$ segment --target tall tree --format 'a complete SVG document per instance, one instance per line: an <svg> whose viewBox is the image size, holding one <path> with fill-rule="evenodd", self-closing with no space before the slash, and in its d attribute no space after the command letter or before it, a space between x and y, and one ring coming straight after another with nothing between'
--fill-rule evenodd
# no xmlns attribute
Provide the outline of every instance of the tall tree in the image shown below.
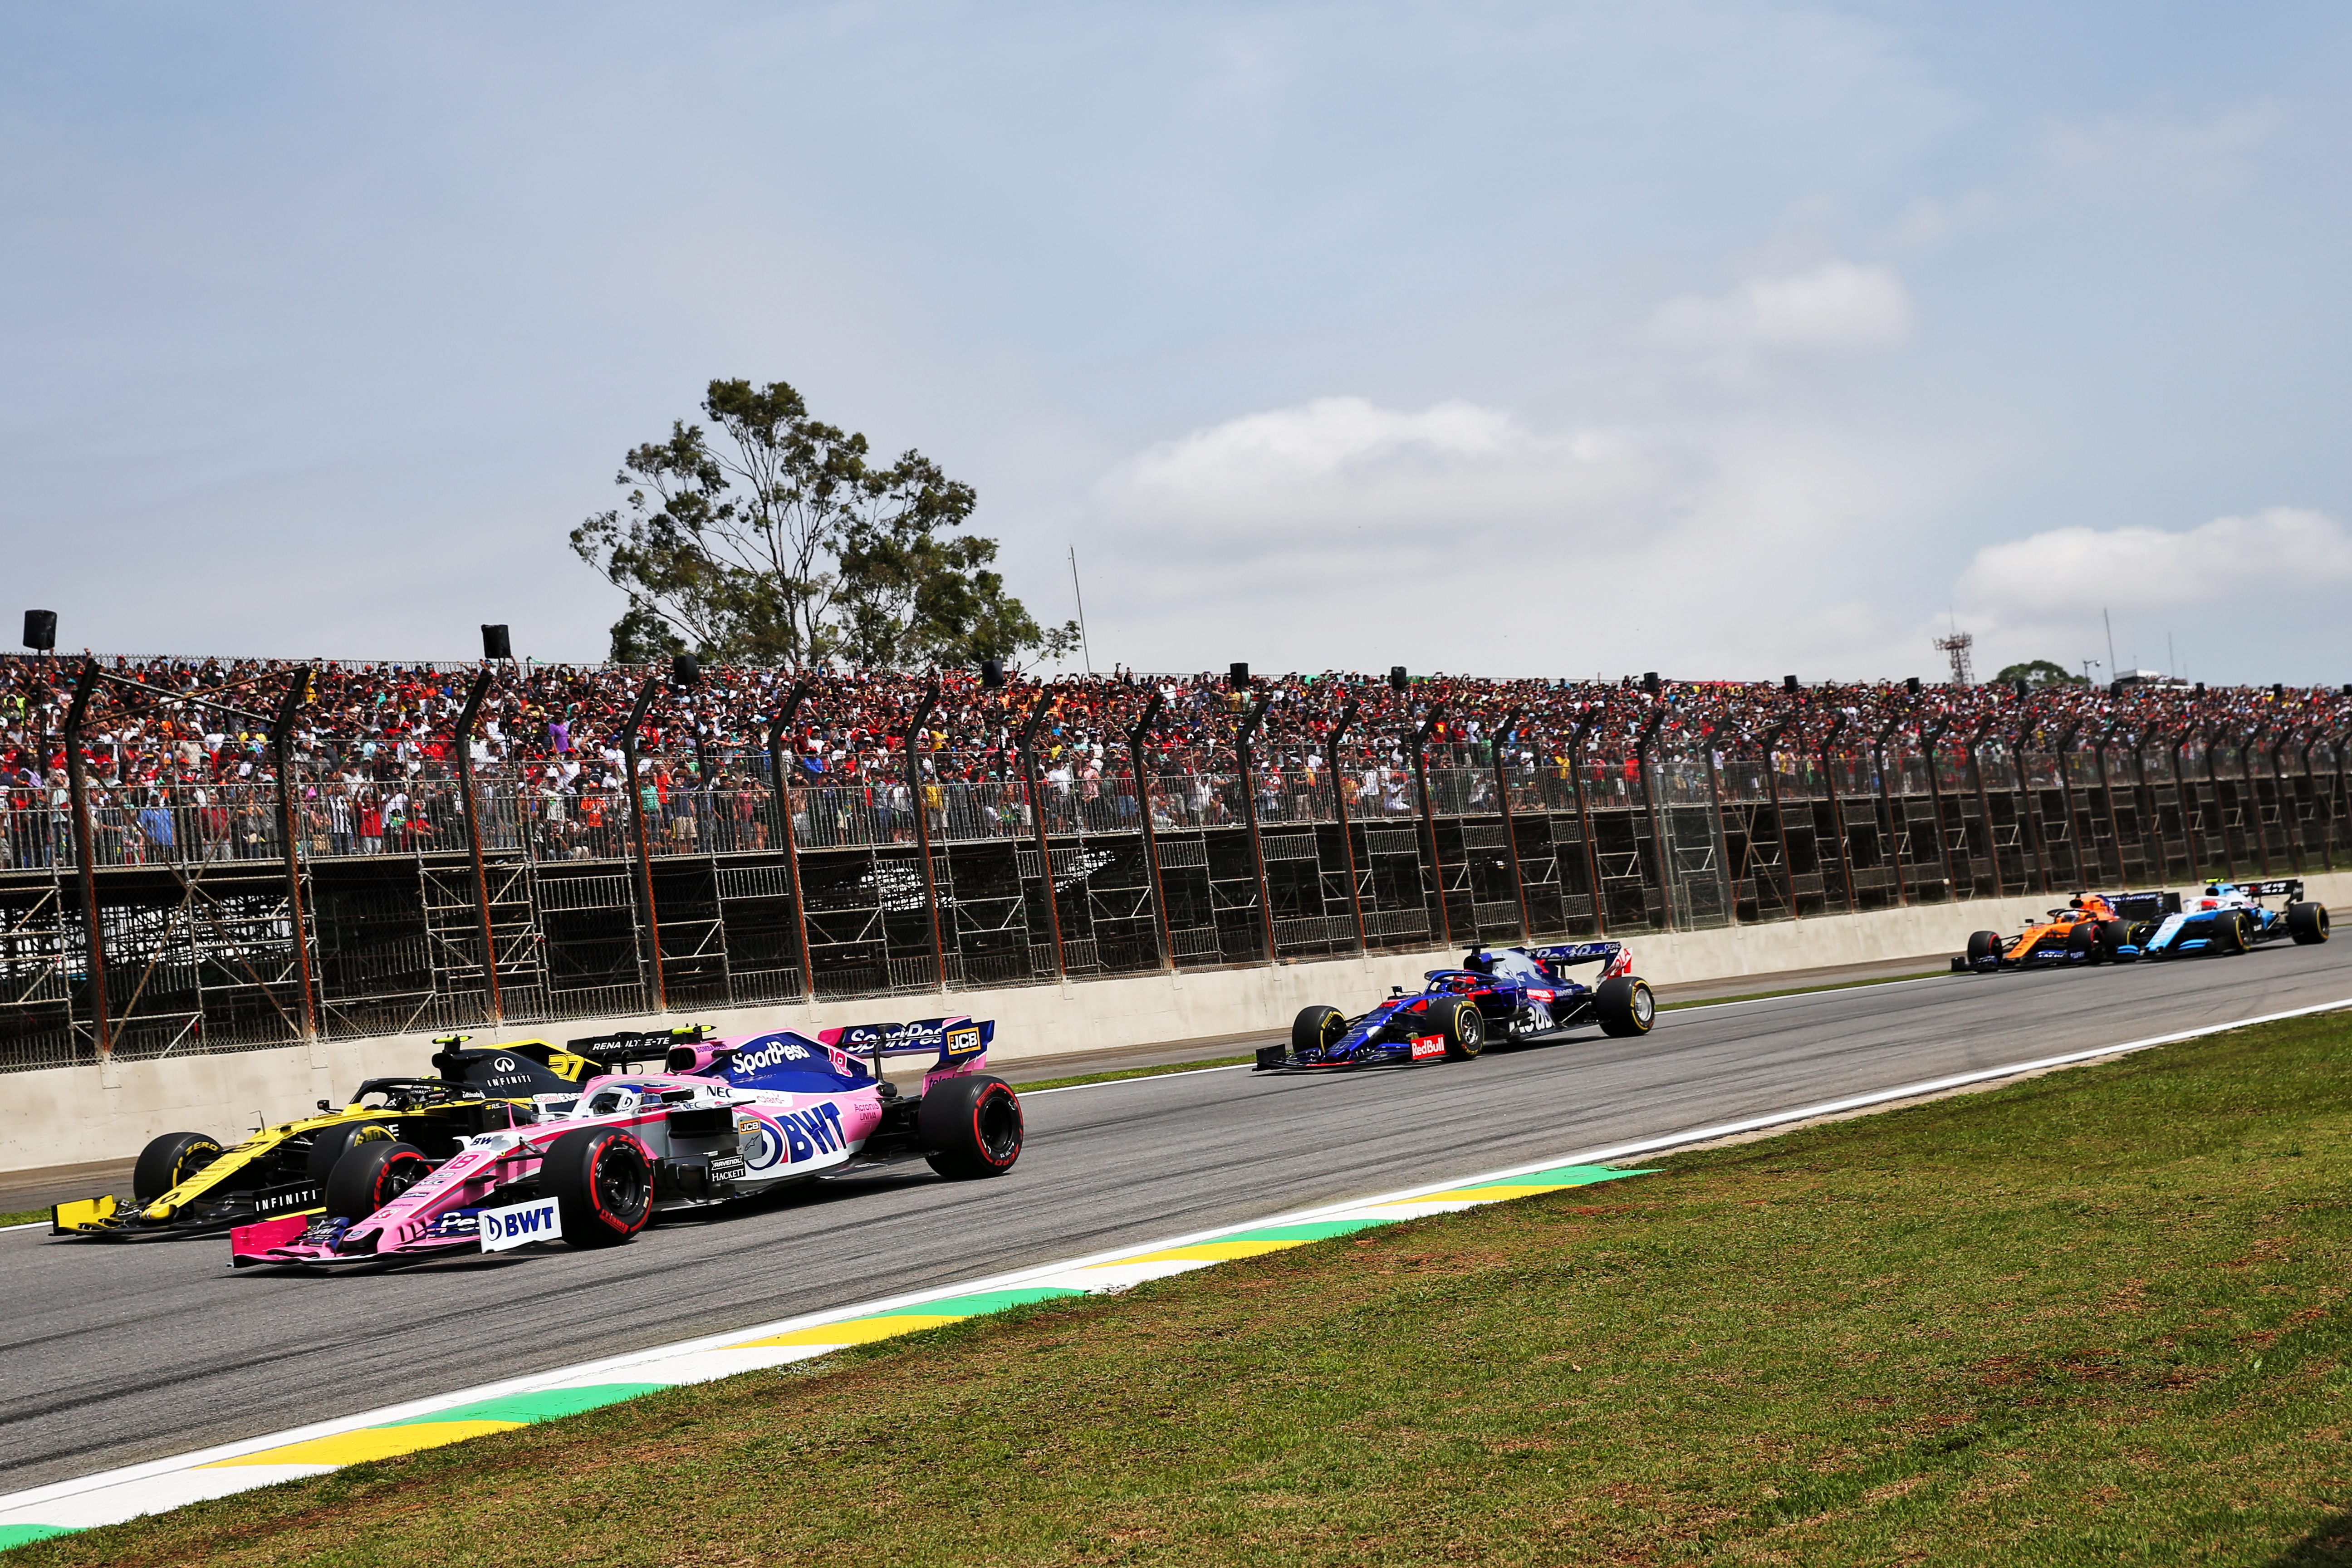
<svg viewBox="0 0 2352 1568"><path fill-rule="evenodd" d="M838 658L874 667L1014 657L1034 647L1054 657L1076 645L1076 624L1044 631L989 568L997 543L962 531L977 502L976 493L912 449L888 466L872 462L866 437L812 418L800 394L786 384L714 379L701 406L717 437L677 420L667 439L631 448L614 482L627 492L624 505L586 518L569 536L576 554L629 596L629 608L612 628L612 658L636 661L691 647L707 657L813 663Z"/></svg>

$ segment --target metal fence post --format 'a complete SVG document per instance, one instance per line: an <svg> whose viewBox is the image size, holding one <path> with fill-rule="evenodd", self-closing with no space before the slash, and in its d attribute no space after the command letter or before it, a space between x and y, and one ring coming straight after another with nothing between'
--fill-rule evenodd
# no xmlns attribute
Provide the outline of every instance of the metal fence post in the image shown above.
<svg viewBox="0 0 2352 1568"><path fill-rule="evenodd" d="M1824 784L1831 808L1847 905L1848 913L1860 913L1850 854L1846 823L1830 750L1846 724L1845 715L1840 711L1834 713L1830 730L1822 738L1816 754L1822 767Z"/></svg>
<svg viewBox="0 0 2352 1568"><path fill-rule="evenodd" d="M1674 915L1676 879L1664 835L1656 805L1651 771L1650 749L1667 712L1662 706L1655 711L1637 739L1635 747L1637 768L1642 786L1643 803L1660 876L1661 907L1665 931L1671 933L1675 928Z"/></svg>
<svg viewBox="0 0 2352 1568"><path fill-rule="evenodd" d="M2236 881L2235 858L2229 828L2227 813L2223 811L2219 793L2218 770L2214 761L2213 727L2208 726L2199 731L2202 745L2210 798L2218 819L2217 825L2221 841L2225 871L2230 880Z"/></svg>
<svg viewBox="0 0 2352 1568"><path fill-rule="evenodd" d="M2115 885L2120 889L2128 879L2119 818L2115 801L2115 788L2106 761L2107 751L2122 721L2119 716L2112 721L2095 743L2094 750L2101 794L2105 807L2115 856ZM2104 861L2100 868L2101 876L2105 875Z"/></svg>
<svg viewBox="0 0 2352 1568"><path fill-rule="evenodd" d="M1923 759L1927 765L1935 824L1937 851L1948 898L1956 899L1961 896L1950 854L1950 833L1944 814L1944 799L1941 789L1939 748L1941 740L1949 729L1948 720L1939 719L1921 735Z"/></svg>
<svg viewBox="0 0 2352 1568"><path fill-rule="evenodd" d="M940 691L940 680L934 675L928 683L919 710L902 734L910 807L914 815L929 920L930 945L934 961L935 986L945 991L949 984L944 957L941 921L928 822L928 803L925 799L916 744L931 712L936 709ZM1051 883L1051 867L1047 865L1049 888Z"/></svg>
<svg viewBox="0 0 2352 1568"><path fill-rule="evenodd" d="M667 996L643 794L638 780L638 732L661 682L658 674L648 672L627 718L622 736L625 774L624 787L639 872L639 894L644 910L649 954L648 967L654 1012L667 1013Z"/></svg>
<svg viewBox="0 0 2352 1568"><path fill-rule="evenodd" d="M1041 685L1034 708L1015 743L1023 767L1039 854L1056 980L1066 981L1067 973L1063 936L1058 916L1058 900L1045 818L1045 805L1034 749L1034 735L1048 710L1046 695Z"/></svg>
<svg viewBox="0 0 2352 1568"><path fill-rule="evenodd" d="M1871 758L1877 775L1878 794L1885 815L1888 854L1894 868L1897 907L1907 907L1909 902L1905 883L1903 858L1900 847L1902 835L1889 783L1889 771L1886 762L1886 743L1904 721L1907 714L1890 721L1875 737Z"/></svg>
<svg viewBox="0 0 2352 1568"><path fill-rule="evenodd" d="M2078 815L2071 780L2071 753L2074 742L2081 728L2080 721L2072 721L2060 734L2053 753L2059 779L2067 827L2066 843L2071 847L2073 876L2070 879L2076 887L2087 891L2093 880L2083 866L2082 843L2082 825Z"/></svg>
<svg viewBox="0 0 2352 1568"><path fill-rule="evenodd" d="M1359 954L1368 952L1368 942L1358 882L1358 872L1352 847L1352 833L1339 757L1341 739L1360 713L1360 702L1350 699L1326 742L1336 816L1341 839L1349 905Z"/></svg>
<svg viewBox="0 0 2352 1568"><path fill-rule="evenodd" d="M1532 941L1534 936L1530 907L1528 900L1517 837L1506 763L1506 745L1525 709L1515 706L1508 710L1495 734L1490 752L1496 781L1496 797L1505 832L1507 855L1521 918L1521 941Z"/></svg>
<svg viewBox="0 0 2352 1568"><path fill-rule="evenodd" d="M2011 769L2019 788L2019 808L2043 897L2052 896L2053 889L2043 841L2036 796L2024 760L2025 741L2031 731L2031 720L2028 716L2009 739Z"/></svg>
<svg viewBox="0 0 2352 1568"><path fill-rule="evenodd" d="M1147 861L1157 933L1163 971L1173 973L1175 966L1171 925L1166 910L1164 883L1152 815L1152 800L1145 744L1162 708L1162 695L1154 689L1139 720L1128 735L1139 822Z"/></svg>
<svg viewBox="0 0 2352 1568"><path fill-rule="evenodd" d="M814 1003L815 994L807 913L801 876L794 824L783 747L784 732L812 693L812 684L805 679L798 680L784 704L770 723L768 736L772 789L777 808L793 913L796 948L800 962L803 999Z"/></svg>
<svg viewBox="0 0 2352 1568"><path fill-rule="evenodd" d="M1428 785L1424 749L1431 731L1444 715L1444 703L1431 703L1412 738L1412 761L1428 843L1432 878L1435 886L1442 946L1452 947L1453 938L1436 832L1433 807Z"/></svg>
<svg viewBox="0 0 2352 1568"><path fill-rule="evenodd" d="M1715 732L1711 730L1701 737L1702 753L1706 764L1711 805L1715 816L1716 850L1721 857L1718 879L1727 895L1726 911L1729 925L1737 926L1741 923L1738 910L1739 895L1729 876L1728 835L1719 782L1719 771L1714 742Z"/></svg>
<svg viewBox="0 0 2352 1568"><path fill-rule="evenodd" d="M96 1056L103 1060L112 1052L103 926L95 874L94 836L89 803L82 731L89 702L99 682L100 669L96 657L89 657L77 679L64 729L74 842L84 909L86 948Z"/></svg>
<svg viewBox="0 0 2352 1568"><path fill-rule="evenodd" d="M1600 715L1592 715L1578 725L1570 738L1568 769L1584 855L1596 936L1606 937L1608 929L1602 889L1598 865L1594 826L1582 785L1581 766L1587 737L1600 721Z"/></svg>
<svg viewBox="0 0 2352 1568"><path fill-rule="evenodd" d="M1793 880L1793 862L1781 793L1778 785L1777 742L1785 731L1799 721L1791 719L1774 728L1765 736L1764 752L1769 797L1773 810L1782 862L1784 891L1790 916L1792 920L1801 919Z"/></svg>
<svg viewBox="0 0 2352 1568"><path fill-rule="evenodd" d="M2334 809L2331 813L2330 844L2345 841L2344 824L2352 817L2352 790L2347 790L2347 743L2352 737L2352 729L2342 729L2335 733L2330 742L2336 763L2336 786Z"/></svg>
<svg viewBox="0 0 2352 1568"><path fill-rule="evenodd" d="M1971 734L1968 746L1971 775L1979 800L1993 886L1993 897L2004 896L2005 887L1994 824L1990 809L1989 792L1985 784L1980 751L1984 737L1994 721L1989 714L1978 725Z"/></svg>
<svg viewBox="0 0 2352 1568"><path fill-rule="evenodd" d="M1236 734L1234 742L1257 889L1267 964L1276 963L1277 955L1276 931L1263 848L1261 827L1255 802L1255 775L1251 741L1270 710L1273 696L1269 691L1245 717Z"/></svg>
<svg viewBox="0 0 2352 1568"><path fill-rule="evenodd" d="M294 670L268 737L277 775L277 794L298 984L299 988L302 1037L306 1041L316 1039L318 1029L301 886L301 856L293 805L294 784L290 739L293 723L306 696L311 668L306 666Z"/></svg>
<svg viewBox="0 0 2352 1568"><path fill-rule="evenodd" d="M479 938L485 968L487 1001L490 1022L495 1026L504 1021L494 928L478 817L478 800L471 757L471 741L480 705L497 677L487 659L472 685L456 728L457 758L469 858L474 885Z"/></svg>

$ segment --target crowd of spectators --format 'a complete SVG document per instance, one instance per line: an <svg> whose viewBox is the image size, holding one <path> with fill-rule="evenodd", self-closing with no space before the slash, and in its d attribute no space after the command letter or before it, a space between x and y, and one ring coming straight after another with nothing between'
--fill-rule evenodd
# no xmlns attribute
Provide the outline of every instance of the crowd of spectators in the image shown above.
<svg viewBox="0 0 2352 1568"><path fill-rule="evenodd" d="M627 717L646 679L662 681L638 736L638 787L649 819L681 847L766 847L770 733L793 691L806 689L781 736L799 832L814 844L905 835L919 787L940 827L1016 833L1030 822L1019 742L1027 733L1051 806L1106 822L1135 812L1131 741L1148 714L1142 753L1171 820L1227 820L1245 788L1277 818L1298 793L1337 781L1358 812L1407 811L1416 737L1433 766L1504 763L1528 773L1623 771L1644 748L1658 757L1867 754L1886 736L1915 752L1995 743L2034 752L2105 741L2126 747L2206 732L2296 746L2352 726L2352 688L1853 683L1499 680L1439 674L1406 679L1337 671L1235 680L1223 673L1065 676L992 687L969 669L924 674L707 665L685 686L662 668L497 663L470 740L473 771L528 816L499 826L555 854L589 858L621 852ZM458 847L457 725L480 665L107 658L82 736L104 859L277 858L280 847L268 724L296 671L310 670L289 738L302 788L296 830L326 853L383 853ZM81 657L0 658L0 851L11 864L46 864L60 853L67 784L64 725ZM904 751L912 728L920 779L908 784ZM1239 748L1247 732L1251 778L1241 782Z"/></svg>

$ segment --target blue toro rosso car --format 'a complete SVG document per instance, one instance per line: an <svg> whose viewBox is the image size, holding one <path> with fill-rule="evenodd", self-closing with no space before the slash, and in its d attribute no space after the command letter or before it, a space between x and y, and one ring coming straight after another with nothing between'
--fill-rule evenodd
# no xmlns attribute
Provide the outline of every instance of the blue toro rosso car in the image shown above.
<svg viewBox="0 0 2352 1568"><path fill-rule="evenodd" d="M1517 1043L1562 1036L1595 1026L1612 1037L1646 1035L1654 1021L1655 1001L1646 982L1631 973L1631 951L1621 942L1601 941L1555 946L1470 951L1461 968L1427 971L1423 990L1409 994L1400 987L1369 1013L1351 1017L1328 1005L1308 1006L1294 1021L1290 1045L1267 1047L1256 1052L1256 1070L1307 1070L1475 1058L1489 1043ZM1590 963L1604 964L1596 984L1588 986L1566 976L1568 967Z"/></svg>
<svg viewBox="0 0 2352 1568"><path fill-rule="evenodd" d="M2298 879L2276 879L2243 883L2216 882L2183 900L2179 910L2167 916L2139 944L2140 955L2154 961L2194 954L2239 954L2257 944L2284 937L2301 946L2326 942L2330 932L2326 906L2303 900L2304 883ZM2262 904L2263 899L2284 900L2284 907L2273 910Z"/></svg>

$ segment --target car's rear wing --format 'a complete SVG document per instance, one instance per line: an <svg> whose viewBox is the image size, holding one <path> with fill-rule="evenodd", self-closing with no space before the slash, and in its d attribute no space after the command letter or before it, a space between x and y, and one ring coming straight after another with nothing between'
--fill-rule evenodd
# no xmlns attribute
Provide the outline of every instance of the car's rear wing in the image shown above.
<svg viewBox="0 0 2352 1568"><path fill-rule="evenodd" d="M819 1032L818 1040L846 1054L876 1063L891 1056L936 1054L939 1067L950 1068L982 1057L992 1041L993 1023L959 1016L902 1023L859 1025Z"/></svg>
<svg viewBox="0 0 2352 1568"><path fill-rule="evenodd" d="M1614 961L1627 944L1619 941L1595 941L1583 942L1526 949L1530 957L1548 963L1565 965Z"/></svg>
<svg viewBox="0 0 2352 1568"><path fill-rule="evenodd" d="M2126 920L2158 920L2181 910L2181 897L2177 891L2141 890L2099 894L2119 918Z"/></svg>
<svg viewBox="0 0 2352 1568"><path fill-rule="evenodd" d="M2305 885L2301 879L2284 879L2243 882L2237 884L2251 898L2283 898L2292 901L2299 901L2304 898Z"/></svg>
<svg viewBox="0 0 2352 1568"><path fill-rule="evenodd" d="M488 1047L467 1047L467 1036L437 1037L432 1065L443 1078L491 1096L505 1097L569 1093L597 1074L662 1068L672 1049L701 1041L709 1030L700 1026L660 1031L622 1031L568 1040L562 1047L540 1038L509 1042Z"/></svg>

